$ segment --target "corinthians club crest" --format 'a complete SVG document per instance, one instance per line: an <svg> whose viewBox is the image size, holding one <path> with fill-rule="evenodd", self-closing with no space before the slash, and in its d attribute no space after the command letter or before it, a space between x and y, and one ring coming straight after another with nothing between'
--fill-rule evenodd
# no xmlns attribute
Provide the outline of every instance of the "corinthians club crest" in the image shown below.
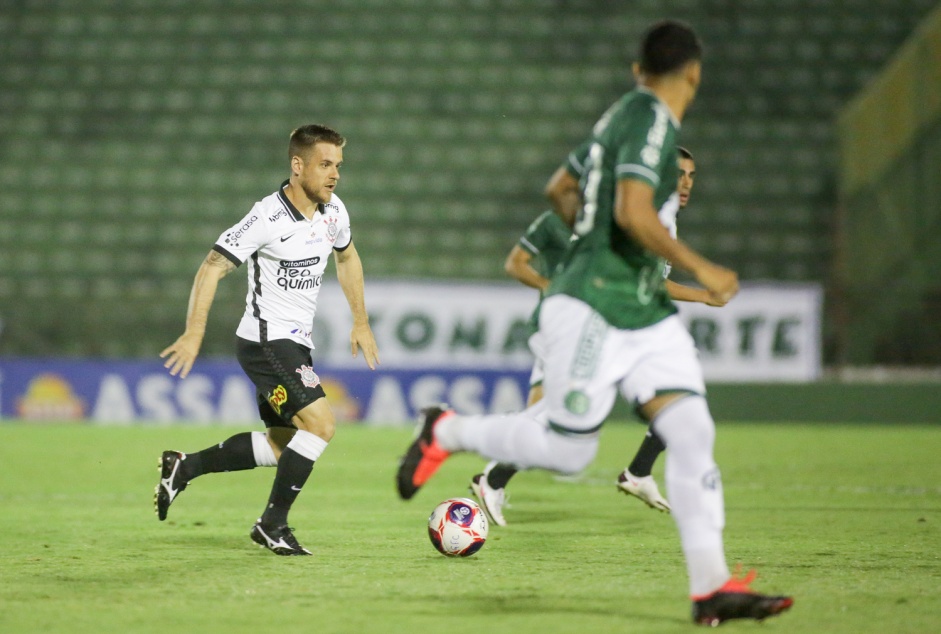
<svg viewBox="0 0 941 634"><path fill-rule="evenodd" d="M335 242L338 236L339 229L336 223L336 218L332 217L328 217L326 220L326 230L327 236L330 242Z"/></svg>
<svg viewBox="0 0 941 634"><path fill-rule="evenodd" d="M315 387L320 384L320 379L311 366L303 365L295 372L301 375L301 380L304 386L311 388Z"/></svg>

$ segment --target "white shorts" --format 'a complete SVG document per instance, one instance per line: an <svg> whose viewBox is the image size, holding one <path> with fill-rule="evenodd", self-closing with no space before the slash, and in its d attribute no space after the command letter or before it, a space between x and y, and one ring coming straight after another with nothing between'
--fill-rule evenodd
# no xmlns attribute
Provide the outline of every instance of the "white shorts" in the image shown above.
<svg viewBox="0 0 941 634"><path fill-rule="evenodd" d="M545 375L543 382L549 425L561 433L585 434L597 432L610 412L619 389L626 400L636 407L645 404L661 392L684 391L705 395L705 387L701 366L693 340L676 314L646 328L635 330L622 330L612 327L586 303L566 295L554 295L544 301L540 315L540 329Z"/></svg>
<svg viewBox="0 0 941 634"><path fill-rule="evenodd" d="M544 363L543 359L544 353L543 337L541 337L540 333L536 332L528 339L528 345L534 357L534 362L529 380L529 388L539 385L541 385L544 379Z"/></svg>

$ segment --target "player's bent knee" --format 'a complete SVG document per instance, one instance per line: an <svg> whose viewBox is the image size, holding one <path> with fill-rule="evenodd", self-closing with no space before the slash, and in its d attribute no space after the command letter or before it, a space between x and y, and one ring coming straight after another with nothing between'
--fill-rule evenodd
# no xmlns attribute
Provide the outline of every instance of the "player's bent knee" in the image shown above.
<svg viewBox="0 0 941 634"><path fill-rule="evenodd" d="M706 448L711 451L715 438L715 425L705 400L701 395L688 394L676 399L661 408L652 422L652 427L669 449L675 450L682 446L687 446L693 448Z"/></svg>
<svg viewBox="0 0 941 634"><path fill-rule="evenodd" d="M298 428L314 434L326 441L330 441L335 434L336 424L334 415L325 398L320 398L302 409L294 416L293 421Z"/></svg>
<svg viewBox="0 0 941 634"><path fill-rule="evenodd" d="M573 438L554 434L555 438L550 441L550 454L552 458L551 469L561 474L572 475L582 472L593 462L598 450L598 438Z"/></svg>

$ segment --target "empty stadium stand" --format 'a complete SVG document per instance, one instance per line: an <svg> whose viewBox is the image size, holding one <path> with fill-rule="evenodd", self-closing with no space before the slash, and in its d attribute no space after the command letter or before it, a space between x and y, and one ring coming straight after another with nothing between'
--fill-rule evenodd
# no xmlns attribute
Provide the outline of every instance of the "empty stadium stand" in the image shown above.
<svg viewBox="0 0 941 634"><path fill-rule="evenodd" d="M333 126L349 138L339 194L351 211L354 236L369 277L503 278L502 260L528 222L546 207L541 191L548 176L612 101L629 87L629 65L642 29L663 16L684 18L700 31L707 49L703 90L684 124L682 140L698 158L698 181L692 204L680 219L680 235L712 257L739 270L743 279L826 280L830 271L836 147L832 116L886 61L935 0L782 0L772 3L733 0L602 2L590 0L270 0L124 0L22 0L6 3L0 17L0 345L0 354L152 356L180 333L192 275L218 235L286 177L286 135L297 125L318 121ZM228 279L218 295L204 351L228 355L244 292L244 281Z"/></svg>

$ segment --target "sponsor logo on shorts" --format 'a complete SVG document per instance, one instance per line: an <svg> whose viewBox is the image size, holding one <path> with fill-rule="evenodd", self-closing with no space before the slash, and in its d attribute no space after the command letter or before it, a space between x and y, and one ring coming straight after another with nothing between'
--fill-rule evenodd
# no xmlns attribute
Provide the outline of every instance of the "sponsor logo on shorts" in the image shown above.
<svg viewBox="0 0 941 634"><path fill-rule="evenodd" d="M268 396L268 402L277 414L281 415L281 408L287 401L288 397L286 389L282 385L278 385Z"/></svg>
<svg viewBox="0 0 941 634"><path fill-rule="evenodd" d="M581 415L586 414L590 406L590 398L583 392L579 390L572 390L567 393L564 400L565 408L570 412L577 415Z"/></svg>
<svg viewBox="0 0 941 634"><path fill-rule="evenodd" d="M303 365L295 372L301 375L301 381L306 387L313 388L320 384L320 379L311 366Z"/></svg>

